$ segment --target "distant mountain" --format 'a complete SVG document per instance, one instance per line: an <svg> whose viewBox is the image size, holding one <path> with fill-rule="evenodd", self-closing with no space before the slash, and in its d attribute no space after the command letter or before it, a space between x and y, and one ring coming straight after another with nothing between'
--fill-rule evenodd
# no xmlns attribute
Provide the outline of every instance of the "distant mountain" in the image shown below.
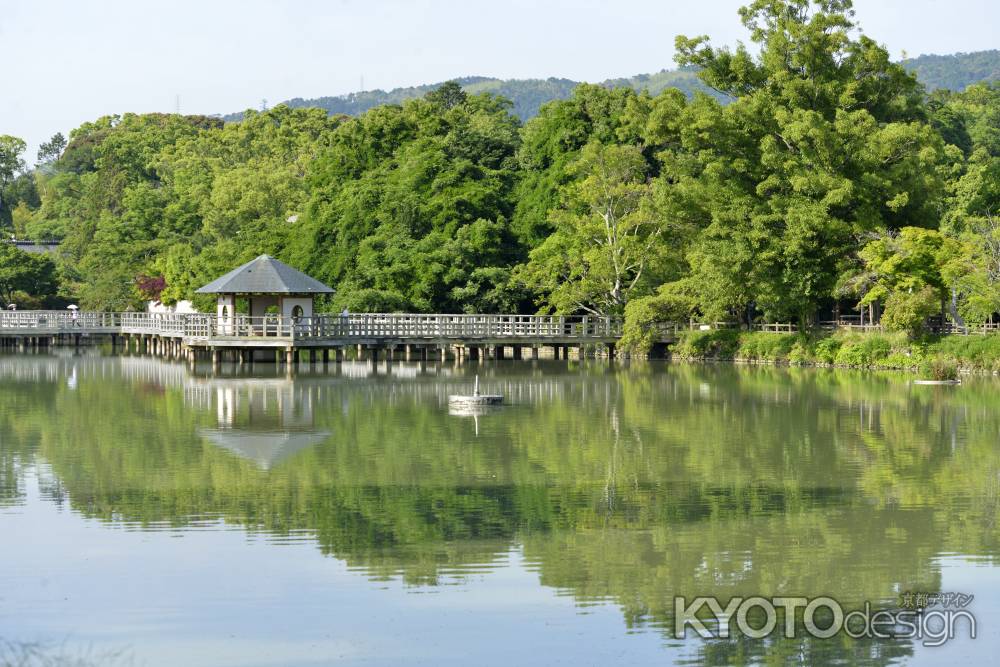
<svg viewBox="0 0 1000 667"><path fill-rule="evenodd" d="M970 84L1000 80L1000 50L985 51L947 55L924 55L902 61L903 66L916 74L929 90L942 89L961 91Z"/></svg>
<svg viewBox="0 0 1000 667"><path fill-rule="evenodd" d="M536 79L513 79L505 80L488 77L471 76L454 79L468 92L473 94L485 92L503 96L512 101L514 113L523 120L533 117L541 105L552 100L570 98L573 89L581 82L560 78ZM283 102L291 107L317 107L325 109L329 114L359 115L370 108L384 104L397 104L409 99L421 97L442 84L435 83L412 87L398 88L389 91L377 90L358 92L337 96L308 99L296 98ZM648 89L654 95L671 86L679 88L689 95L697 91L717 95L703 85L697 77L695 70L685 68L677 70L663 70L654 74L641 74L628 78L610 79L599 84L610 87L628 86L638 90ZM226 122L239 121L243 115L242 111L222 116Z"/></svg>
<svg viewBox="0 0 1000 667"><path fill-rule="evenodd" d="M925 55L901 61L905 68L913 72L931 90L942 88L961 91L971 83L1000 80L1000 50L986 51L948 55ZM561 78L535 79L500 79L488 77L472 76L455 79L469 93L490 92L512 100L514 113L523 120L533 117L541 105L551 100L568 98L580 82ZM291 107L319 107L331 114L358 115L373 107L385 104L397 104L407 99L421 97L442 84L435 83L411 87L397 88L390 91L376 90L352 93L345 95L308 99L296 98L283 102ZM669 87L677 87L689 95L699 91L722 97L702 84L694 68L683 68L604 81L599 84L610 87L630 87L636 90L647 90L654 95ZM241 120L243 113L239 112L221 117L228 122Z"/></svg>

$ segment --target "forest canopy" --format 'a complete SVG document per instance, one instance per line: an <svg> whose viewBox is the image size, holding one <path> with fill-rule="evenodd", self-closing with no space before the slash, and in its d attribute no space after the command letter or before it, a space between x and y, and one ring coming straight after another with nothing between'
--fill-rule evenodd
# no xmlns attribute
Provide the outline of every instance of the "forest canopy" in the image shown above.
<svg viewBox="0 0 1000 667"><path fill-rule="evenodd" d="M262 252L277 256L333 286L336 292L323 307L333 309L440 312L540 312L626 316L634 323L689 317L743 322L792 321L805 325L853 310L907 330L936 314L962 324L989 321L1000 309L1000 226L993 214L1000 204L1000 87L975 83L962 92L929 91L879 43L858 30L850 0L755 0L738 13L753 43L719 48L702 36L676 38L678 66L699 79L698 90L667 87L655 94L633 88L582 84L522 122L507 98L450 82L417 97L375 107L353 117L282 105L226 123L213 117L157 114L106 116L46 142L32 168L24 160L24 141L0 136L0 222L18 237L62 240L55 268L59 293L91 309L142 308L146 299L189 300L198 286Z"/></svg>

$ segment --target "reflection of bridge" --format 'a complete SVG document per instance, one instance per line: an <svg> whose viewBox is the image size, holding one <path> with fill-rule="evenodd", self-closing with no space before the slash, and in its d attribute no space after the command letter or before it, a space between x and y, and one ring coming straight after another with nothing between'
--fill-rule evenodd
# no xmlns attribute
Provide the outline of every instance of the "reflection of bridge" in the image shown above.
<svg viewBox="0 0 1000 667"><path fill-rule="evenodd" d="M196 353L203 353L217 363L225 353L236 362L251 361L266 349L270 359L284 351L287 363L297 362L300 349L308 351L313 362L319 352L326 363L332 351L336 361L342 361L346 350L356 350L357 358L392 359L398 354L407 359L452 356L461 359L504 358L509 349L512 357L520 360L526 350L531 358L538 358L542 348L551 349L554 358L567 358L572 348L580 356L606 350L611 357L622 330L620 319L584 316L574 317L503 315L383 314L318 315L294 318L270 314L260 317L240 316L224 318L209 314L118 313L55 311L13 311L0 313L0 336L7 345L42 346L62 342L80 342L80 337L110 337L113 346L118 344L157 354L194 360ZM671 331L662 331L661 340L669 343Z"/></svg>

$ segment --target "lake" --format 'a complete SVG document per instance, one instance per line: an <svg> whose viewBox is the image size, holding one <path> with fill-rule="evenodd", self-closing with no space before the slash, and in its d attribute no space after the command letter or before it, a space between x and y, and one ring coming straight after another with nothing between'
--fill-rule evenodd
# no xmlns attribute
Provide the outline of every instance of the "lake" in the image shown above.
<svg viewBox="0 0 1000 667"><path fill-rule="evenodd" d="M910 376L815 369L586 361L319 365L289 377L271 366L196 368L140 356L106 356L94 351L0 357L0 664L271 665L925 664L992 661L1000 645L1000 380L974 377L960 387L913 387ZM675 638L675 597L830 596L847 608L898 608L909 593L962 593L978 625L975 639L964 629L939 648L914 639L770 637L764 640ZM469 392L476 372L485 391L505 394L507 406L480 414L449 411L447 395Z"/></svg>

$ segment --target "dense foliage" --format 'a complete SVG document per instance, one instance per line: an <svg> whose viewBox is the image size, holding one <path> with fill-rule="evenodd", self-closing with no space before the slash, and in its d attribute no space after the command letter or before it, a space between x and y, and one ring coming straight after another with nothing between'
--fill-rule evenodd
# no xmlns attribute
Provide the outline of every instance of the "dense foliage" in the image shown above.
<svg viewBox="0 0 1000 667"><path fill-rule="evenodd" d="M23 165L24 143L0 136L0 214L18 236L63 239L58 270L62 294L90 308L138 308L152 294L167 303L190 297L197 286L263 251L289 261L336 288L327 309L464 312L514 311L627 315L629 343L643 347L656 320L698 318L741 322L794 321L804 325L852 312L918 336L935 317L964 326L989 322L1000 309L1000 229L993 214L1000 203L1000 88L975 84L962 93L927 90L877 42L858 32L849 0L757 0L739 12L756 48L714 48L705 37L678 37L678 63L712 95L675 89L638 93L631 87L580 85L523 123L489 80L460 80L350 117L283 105L228 123L205 117L153 114L104 117L45 143L32 170Z"/></svg>

